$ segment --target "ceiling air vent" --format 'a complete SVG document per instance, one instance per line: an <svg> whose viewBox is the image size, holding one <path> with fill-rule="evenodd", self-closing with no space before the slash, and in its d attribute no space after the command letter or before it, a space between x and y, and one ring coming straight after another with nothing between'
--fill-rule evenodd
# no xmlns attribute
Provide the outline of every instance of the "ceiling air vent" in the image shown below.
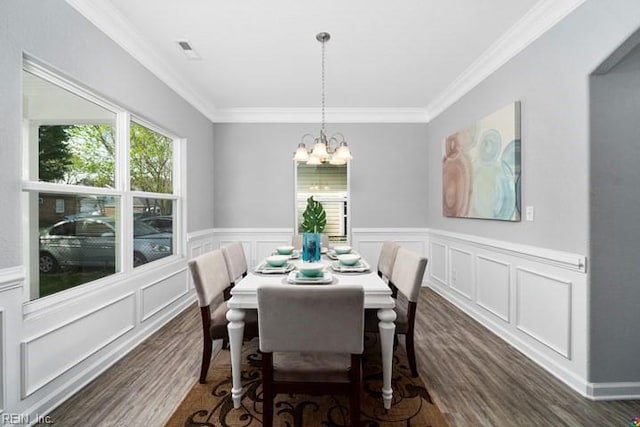
<svg viewBox="0 0 640 427"><path fill-rule="evenodd" d="M188 41L183 40L177 42L181 50L187 57L188 58L193 60L196 59L200 59L200 57L198 53L194 50Z"/></svg>

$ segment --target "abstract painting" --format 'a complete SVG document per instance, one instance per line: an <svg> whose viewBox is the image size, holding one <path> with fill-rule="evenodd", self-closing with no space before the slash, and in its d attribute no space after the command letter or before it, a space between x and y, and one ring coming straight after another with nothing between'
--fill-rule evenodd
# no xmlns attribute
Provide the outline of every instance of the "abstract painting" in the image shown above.
<svg viewBox="0 0 640 427"><path fill-rule="evenodd" d="M479 120L473 125L446 138L444 147L443 168L443 215L449 217L475 218L514 221L520 221L521 211L521 203L520 194L521 190L520 103L515 102Z"/></svg>

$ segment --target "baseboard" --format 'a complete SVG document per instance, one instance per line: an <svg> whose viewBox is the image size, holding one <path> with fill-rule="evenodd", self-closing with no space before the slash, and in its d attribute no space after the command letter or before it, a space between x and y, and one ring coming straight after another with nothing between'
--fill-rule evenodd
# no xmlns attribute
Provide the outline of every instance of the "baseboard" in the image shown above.
<svg viewBox="0 0 640 427"><path fill-rule="evenodd" d="M587 383L587 397L593 400L636 400L640 399L640 382L619 382L615 383Z"/></svg>

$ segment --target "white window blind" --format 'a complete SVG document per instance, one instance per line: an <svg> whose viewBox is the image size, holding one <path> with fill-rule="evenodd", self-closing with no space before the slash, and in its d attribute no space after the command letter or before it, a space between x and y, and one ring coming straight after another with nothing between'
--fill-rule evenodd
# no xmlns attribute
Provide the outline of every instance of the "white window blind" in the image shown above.
<svg viewBox="0 0 640 427"><path fill-rule="evenodd" d="M348 188L347 165L335 165L325 164L314 166L303 164L297 164L297 175L296 201L298 217L297 221L298 227L302 220L302 215L306 207L307 198L312 196L323 205L327 215L327 222L324 232L333 241L345 241L347 237L348 203Z"/></svg>

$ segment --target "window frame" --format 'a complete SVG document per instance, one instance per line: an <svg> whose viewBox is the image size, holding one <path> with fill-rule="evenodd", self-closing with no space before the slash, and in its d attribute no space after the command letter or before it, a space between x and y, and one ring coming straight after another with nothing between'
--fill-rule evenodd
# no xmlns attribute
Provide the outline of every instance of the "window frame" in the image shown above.
<svg viewBox="0 0 640 427"><path fill-rule="evenodd" d="M184 151L186 140L147 120L97 95L92 91L41 64L35 59L24 55L22 71L34 75L74 95L114 113L116 142L114 188L56 183L39 181L38 164L38 140L33 138L34 125L60 124L44 120L30 123L23 121L22 138L23 163L22 186L23 200L22 207L25 211L23 218L23 230L27 238L23 248L23 257L26 268L24 309L25 315L109 285L121 281L123 277L171 263L184 257L186 252L185 233L186 204L184 200L183 183L187 183ZM31 295L39 295L39 265L33 260L39 258L38 227L32 227L39 222L38 201L40 193L111 196L120 199L116 215L116 227L120 227L116 237L118 270L114 274L45 296L32 299ZM131 191L130 184L129 140L130 124L133 121L172 140L172 193L160 193ZM174 203L173 218L174 225L172 254L133 269L133 201L137 197L170 200Z"/></svg>
<svg viewBox="0 0 640 427"><path fill-rule="evenodd" d="M351 213L351 163L350 161L346 163L347 177L347 193L346 197L347 213L346 212L347 217L345 234L346 238L346 244L350 244L352 240ZM298 162L294 160L293 165L294 186L293 189L294 205L293 209L294 219L294 225L293 234L295 235L299 234L298 229L299 225L298 218L301 213L298 208ZM319 197L318 200L321 201L322 197Z"/></svg>

